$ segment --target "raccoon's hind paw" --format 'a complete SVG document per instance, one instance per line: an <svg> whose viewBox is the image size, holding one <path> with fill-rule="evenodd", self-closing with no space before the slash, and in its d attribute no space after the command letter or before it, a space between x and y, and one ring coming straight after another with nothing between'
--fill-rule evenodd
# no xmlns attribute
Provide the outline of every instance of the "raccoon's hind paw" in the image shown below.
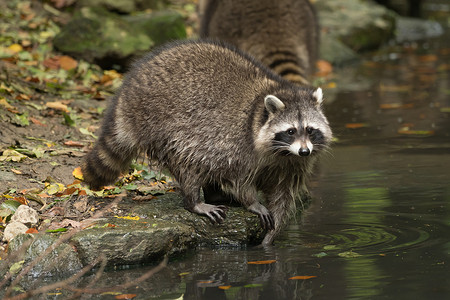
<svg viewBox="0 0 450 300"><path fill-rule="evenodd" d="M217 206L204 203L198 203L193 207L192 212L194 212L198 214L207 216L213 224L219 224L223 222L226 216L226 213L228 209L227 207L223 205L219 205Z"/></svg>
<svg viewBox="0 0 450 300"><path fill-rule="evenodd" d="M259 216L262 228L268 230L273 230L275 227L275 223L274 219L272 215L268 209L258 202L256 202L246 208L249 210L249 211Z"/></svg>

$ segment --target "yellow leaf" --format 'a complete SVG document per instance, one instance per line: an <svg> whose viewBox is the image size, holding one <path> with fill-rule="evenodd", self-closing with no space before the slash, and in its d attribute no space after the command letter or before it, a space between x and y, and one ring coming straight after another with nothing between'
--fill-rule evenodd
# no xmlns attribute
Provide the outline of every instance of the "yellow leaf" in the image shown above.
<svg viewBox="0 0 450 300"><path fill-rule="evenodd" d="M81 169L81 167L78 167L74 169L72 173L72 174L75 178L83 181L84 179Z"/></svg>
<svg viewBox="0 0 450 300"><path fill-rule="evenodd" d="M16 109L16 108L8 103L6 99L2 97L1 99L0 97L0 105L6 108L7 109Z"/></svg>
<svg viewBox="0 0 450 300"><path fill-rule="evenodd" d="M227 290L232 287L231 286L231 285L227 285L229 286L218 286L218 288L223 290Z"/></svg>
<svg viewBox="0 0 450 300"><path fill-rule="evenodd" d="M288 278L291 280L304 280L308 279L315 278L318 276L295 276Z"/></svg>
<svg viewBox="0 0 450 300"><path fill-rule="evenodd" d="M47 107L66 112L68 112L68 106L59 101L54 101L56 102L47 102L46 105Z"/></svg>
<svg viewBox="0 0 450 300"><path fill-rule="evenodd" d="M16 53L17 53L23 50L23 47L19 44L13 44L8 47L8 48L11 52Z"/></svg>
<svg viewBox="0 0 450 300"><path fill-rule="evenodd" d="M118 216L114 216L114 217L123 219L132 220L138 220L141 218L138 216L133 217L129 216L122 216L124 217Z"/></svg>

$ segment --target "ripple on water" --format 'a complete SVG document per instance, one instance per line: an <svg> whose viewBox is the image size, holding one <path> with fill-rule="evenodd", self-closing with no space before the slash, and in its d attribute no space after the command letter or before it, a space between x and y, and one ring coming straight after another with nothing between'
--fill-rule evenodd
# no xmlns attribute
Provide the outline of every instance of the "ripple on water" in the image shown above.
<svg viewBox="0 0 450 300"><path fill-rule="evenodd" d="M434 241L430 238L430 233L423 229L410 226L395 227L378 224L326 224L320 228L317 232L297 230L288 231L289 239L291 245L302 245L315 250L322 251L328 255L337 255L344 252L352 251L361 255L379 255L402 251L420 247L430 246Z"/></svg>

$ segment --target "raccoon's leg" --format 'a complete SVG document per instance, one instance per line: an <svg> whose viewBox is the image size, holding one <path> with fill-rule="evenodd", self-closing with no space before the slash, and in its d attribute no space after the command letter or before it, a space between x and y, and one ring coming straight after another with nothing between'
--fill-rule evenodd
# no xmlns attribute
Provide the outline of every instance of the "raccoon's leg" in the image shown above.
<svg viewBox="0 0 450 300"><path fill-rule="evenodd" d="M284 227L288 220L292 212L295 208L295 200L289 195L285 193L279 192L281 193L274 193L268 196L267 199L269 209L274 219L274 228L267 232L262 242L262 245L265 246L271 245L276 237Z"/></svg>
<svg viewBox="0 0 450 300"><path fill-rule="evenodd" d="M213 224L222 223L226 217L227 207L223 205L217 205L219 206L203 203L205 202L201 202L200 191L201 186L191 181L182 180L178 179L183 196L184 204L185 209L191 212L201 215L207 216Z"/></svg>
<svg viewBox="0 0 450 300"><path fill-rule="evenodd" d="M275 225L273 216L269 210L258 201L257 196L257 192L256 188L248 187L243 192L241 191L240 195L236 195L236 197L242 204L246 209L255 214L259 217L261 224L262 228L269 230L273 230Z"/></svg>

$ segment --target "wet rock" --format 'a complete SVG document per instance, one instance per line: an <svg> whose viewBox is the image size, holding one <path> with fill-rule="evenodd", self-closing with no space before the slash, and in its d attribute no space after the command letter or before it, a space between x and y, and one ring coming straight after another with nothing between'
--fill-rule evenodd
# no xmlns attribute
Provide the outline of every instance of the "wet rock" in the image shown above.
<svg viewBox="0 0 450 300"><path fill-rule="evenodd" d="M18 222L29 225L37 224L39 220L39 217L37 211L32 208L26 205L20 205L14 214L11 219L12 222Z"/></svg>
<svg viewBox="0 0 450 300"><path fill-rule="evenodd" d="M81 269L82 265L74 248L67 242L61 244L53 250L34 266L27 275L32 277L49 276L66 276L74 273ZM23 246L26 249L24 255L18 258L17 261L24 260L24 266L39 257L47 248L53 246L60 236L54 234L42 234L38 235L19 235L9 243L10 253L17 253L21 251Z"/></svg>
<svg viewBox="0 0 450 300"><path fill-rule="evenodd" d="M202 245L244 246L249 244L256 245L260 243L264 237L264 233L260 225L258 217L241 207L229 207L225 221L221 224L213 224L206 218L190 212L184 209L181 196L177 193L169 193L156 199L148 203L141 204L137 203L128 208L129 211L142 217L157 220L164 220L173 223L181 223L190 226L195 233L197 244Z"/></svg>
<svg viewBox="0 0 450 300"><path fill-rule="evenodd" d="M6 227L3 234L3 240L10 242L12 240L17 236L24 233L28 230L28 227L22 223L20 222L10 222Z"/></svg>
<svg viewBox="0 0 450 300"><path fill-rule="evenodd" d="M104 255L107 261L107 265L126 265L157 261L167 254L175 254L183 252L193 246L195 239L192 228L180 223L172 223L159 220L123 220L115 218L101 221L96 228L86 229L76 234L72 239L82 262L85 265L92 262L101 255ZM115 227L101 226L106 224L111 224Z"/></svg>
<svg viewBox="0 0 450 300"><path fill-rule="evenodd" d="M147 13L131 17L126 17L115 14L98 7L85 7L80 10L71 21L66 24L58 35L54 38L54 46L59 50L76 58L99 64L102 68L110 68L114 66L126 67L131 58L142 55L150 50L154 46L169 40L178 39L186 37L186 33L182 16L178 12L172 11L166 11L154 13Z"/></svg>

